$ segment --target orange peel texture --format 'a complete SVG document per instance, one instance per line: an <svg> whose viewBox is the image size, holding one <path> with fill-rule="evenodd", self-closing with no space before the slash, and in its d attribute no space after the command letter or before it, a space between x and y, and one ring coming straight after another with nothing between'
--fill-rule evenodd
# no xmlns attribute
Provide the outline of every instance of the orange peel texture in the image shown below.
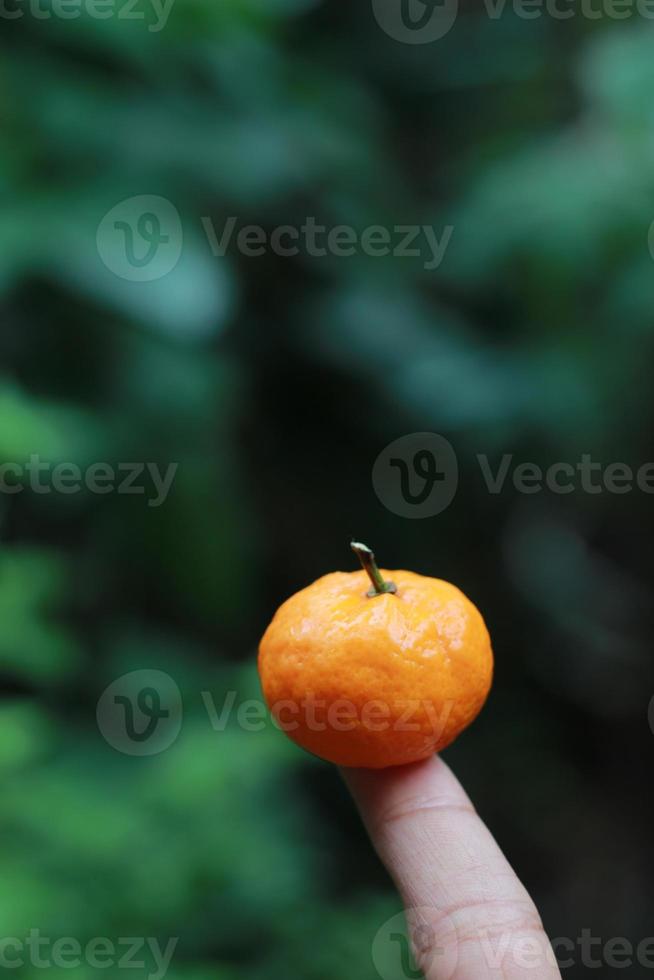
<svg viewBox="0 0 654 980"><path fill-rule="evenodd" d="M258 665L265 699L278 725L293 741L317 756L342 766L380 768L419 761L446 747L474 720L485 702L492 684L493 656L488 632L478 608L457 588L448 582L405 571L382 571L383 576L397 584L397 594L367 595L370 584L364 571L328 574L291 597L278 610L261 640Z"/></svg>

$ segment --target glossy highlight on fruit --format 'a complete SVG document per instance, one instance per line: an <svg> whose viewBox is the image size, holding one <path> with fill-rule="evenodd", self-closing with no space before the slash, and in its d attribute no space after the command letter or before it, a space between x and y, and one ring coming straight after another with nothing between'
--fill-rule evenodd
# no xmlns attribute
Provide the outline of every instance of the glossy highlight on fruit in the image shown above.
<svg viewBox="0 0 654 980"><path fill-rule="evenodd" d="M457 587L445 581L402 570L378 570L371 550L355 542L352 546L366 570L330 573L289 598L277 611L260 644L259 669L264 696L276 722L291 739L315 755L342 766L380 768L418 761L446 747L474 720L486 700L492 682L493 658L489 635L479 610Z"/></svg>

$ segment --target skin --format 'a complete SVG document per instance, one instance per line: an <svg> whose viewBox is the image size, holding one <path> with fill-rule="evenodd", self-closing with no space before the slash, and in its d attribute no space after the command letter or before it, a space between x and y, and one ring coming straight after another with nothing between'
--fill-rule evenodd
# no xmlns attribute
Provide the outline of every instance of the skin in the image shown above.
<svg viewBox="0 0 654 980"><path fill-rule="evenodd" d="M350 768L342 770L375 847L400 892L407 914L410 935L428 937L415 957L427 980L562 980L535 905L474 808L455 776L438 756L414 764L376 771Z"/></svg>
<svg viewBox="0 0 654 980"><path fill-rule="evenodd" d="M449 744L477 715L490 689L494 667L490 640L480 613L461 592L449 583L408 572L379 570L367 545L351 543L366 573L332 573L283 603L262 639L258 661L262 684L271 711L282 721L280 705L293 709L293 727L284 730L304 748L340 765L377 851L396 884L404 901L414 957L427 980L560 980L560 973L536 908L451 771L434 752ZM301 708L308 693L328 706L346 698L350 707L361 708L374 698L386 707L386 724L378 729L367 723L361 710L349 731L338 730L334 724L316 725ZM411 732L403 727L396 707L398 699L441 710L438 725L422 707L412 718L418 722Z"/></svg>

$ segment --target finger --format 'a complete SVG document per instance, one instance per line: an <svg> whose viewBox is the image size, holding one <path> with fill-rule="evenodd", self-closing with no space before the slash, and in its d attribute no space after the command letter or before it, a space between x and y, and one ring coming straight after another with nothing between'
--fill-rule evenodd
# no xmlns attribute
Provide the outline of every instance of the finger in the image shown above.
<svg viewBox="0 0 654 980"><path fill-rule="evenodd" d="M398 887L411 925L421 924L421 937L431 937L414 952L427 980L525 980L560 980L560 973L535 906L452 772L438 756L417 764L380 770L344 769L342 773L353 794L376 849Z"/></svg>

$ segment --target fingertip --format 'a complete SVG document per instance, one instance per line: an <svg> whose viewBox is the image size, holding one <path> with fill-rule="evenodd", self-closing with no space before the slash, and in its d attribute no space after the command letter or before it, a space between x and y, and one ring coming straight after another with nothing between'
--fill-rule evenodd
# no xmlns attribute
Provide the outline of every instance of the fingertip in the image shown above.
<svg viewBox="0 0 654 980"><path fill-rule="evenodd" d="M382 769L341 768L342 776L356 799L370 806L375 806L388 799L389 795L404 794L420 791L427 783L442 782L455 787L463 794L463 790L453 773L439 755L434 755L426 759L406 765L389 767Z"/></svg>

